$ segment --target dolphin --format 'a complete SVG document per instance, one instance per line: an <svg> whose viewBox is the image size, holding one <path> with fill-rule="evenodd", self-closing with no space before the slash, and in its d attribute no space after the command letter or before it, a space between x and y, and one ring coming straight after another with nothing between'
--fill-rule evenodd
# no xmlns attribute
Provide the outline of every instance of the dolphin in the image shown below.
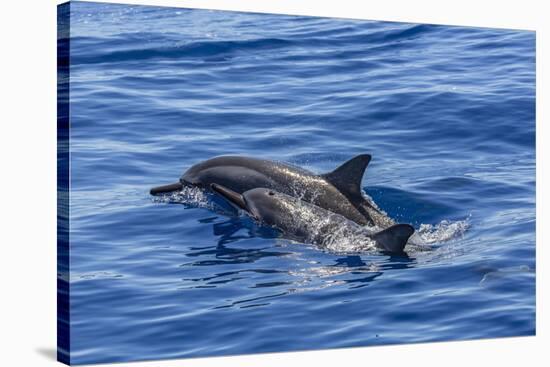
<svg viewBox="0 0 550 367"><path fill-rule="evenodd" d="M220 195L236 207L245 211L254 219L264 225L276 228L281 231L284 237L297 240L301 242L315 244L330 249L333 245L344 242L356 250L364 250L376 248L386 252L402 254L409 238L414 232L414 228L407 224L397 224L378 232L370 228L361 226L340 215L304 201L298 198L281 193L268 188L255 188L240 194L222 185L212 184L212 190Z"/></svg>
<svg viewBox="0 0 550 367"><path fill-rule="evenodd" d="M153 195L157 195L181 190L184 186L194 186L209 190L212 184L219 184L240 194L252 189L261 187L271 189L303 200L343 216L361 225L377 226L381 228L386 228L396 223L361 193L361 183L364 172L371 159L371 154L361 154L347 161L331 172L319 175L287 163L243 156L221 156L209 159L194 165L185 172L177 183L153 188L149 191Z"/></svg>

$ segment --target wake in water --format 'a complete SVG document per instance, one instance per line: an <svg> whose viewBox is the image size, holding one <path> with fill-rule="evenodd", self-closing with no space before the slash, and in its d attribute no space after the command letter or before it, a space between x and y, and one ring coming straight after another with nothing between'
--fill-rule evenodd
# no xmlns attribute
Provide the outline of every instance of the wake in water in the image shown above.
<svg viewBox="0 0 550 367"><path fill-rule="evenodd" d="M421 245L429 245L442 242L450 241L450 240L462 237L470 225L470 217L463 220L455 221L443 220L439 223L435 225L429 224L421 224L419 228L411 238L411 242Z"/></svg>
<svg viewBox="0 0 550 367"><path fill-rule="evenodd" d="M421 224L409 240L405 251L411 252L430 251L440 244L461 238L470 226L469 218L456 221L443 220L437 224ZM321 247L331 252L340 254L359 253L367 251L376 250L374 241L368 239L353 231L349 231L344 227L333 232L329 235L324 237L320 242ZM323 227L331 220L327 218L328 219L312 223L310 228L312 240L317 234L322 233ZM377 232L383 230L378 227L371 227L365 226L364 229L369 232Z"/></svg>
<svg viewBox="0 0 550 367"><path fill-rule="evenodd" d="M320 218L311 214L307 205L298 206L298 210L289 211L292 217L289 221L297 223L307 223L307 235L306 242L314 243L323 249L333 253L343 254L350 253L358 253L375 250L375 242L367 238L359 232L351 230L345 226L335 227L327 234L326 227L331 225L334 216L341 217L337 214ZM422 251L428 251L434 248L434 245L462 237L470 225L469 217L463 220L454 221L444 220L436 224L421 224L409 240L408 249L413 252ZM153 197L153 202L162 203L182 204L188 207L208 209L221 214L232 216L237 212L231 207L215 202L215 196L197 187L185 186L182 190L158 196ZM365 232L377 232L383 229L373 226L363 226ZM376 205L372 199L368 201ZM239 210L238 214L245 213ZM364 194L369 199L371 198Z"/></svg>

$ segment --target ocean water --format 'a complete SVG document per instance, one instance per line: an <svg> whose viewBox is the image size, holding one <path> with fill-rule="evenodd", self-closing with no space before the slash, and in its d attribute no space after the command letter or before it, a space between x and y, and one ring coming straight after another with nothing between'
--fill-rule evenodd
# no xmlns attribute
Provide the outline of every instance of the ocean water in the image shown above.
<svg viewBox="0 0 550 367"><path fill-rule="evenodd" d="M71 2L70 45L71 190L70 195L70 282L71 362L76 364L239 354L535 335L535 32L326 18ZM155 199L148 194L151 187L176 181L187 167L216 155L235 154L285 161L322 174L361 152L373 156L362 183L363 189L389 216L418 229L405 257L372 252L329 251L283 239L200 190L187 190L177 197Z"/></svg>

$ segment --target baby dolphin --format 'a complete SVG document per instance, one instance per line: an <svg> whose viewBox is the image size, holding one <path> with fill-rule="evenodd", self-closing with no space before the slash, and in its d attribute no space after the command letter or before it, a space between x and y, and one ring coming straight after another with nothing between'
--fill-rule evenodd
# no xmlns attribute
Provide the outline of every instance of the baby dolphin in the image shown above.
<svg viewBox="0 0 550 367"><path fill-rule="evenodd" d="M315 244L325 248L331 249L343 241L355 250L366 250L376 248L392 253L402 253L409 238L414 232L414 228L407 224L397 224L378 232L353 222L340 215L294 197L266 188L256 188L240 194L219 184L211 184L212 190L220 195L233 205L245 211L253 218L261 223L275 228L281 231L284 237L297 240L301 242Z"/></svg>
<svg viewBox="0 0 550 367"><path fill-rule="evenodd" d="M221 185L240 194L252 189L261 187L274 190L284 194L299 198L310 203L343 216L352 221L361 225L377 226L381 228L386 228L396 223L363 195L361 189L362 178L365 170L371 159L370 154L361 154L344 163L333 171L325 174L317 175L307 170L285 163L243 156L223 156L212 158L194 165L185 172L177 183L153 188L149 193L156 195L180 190L185 186L194 186L210 190L212 184Z"/></svg>

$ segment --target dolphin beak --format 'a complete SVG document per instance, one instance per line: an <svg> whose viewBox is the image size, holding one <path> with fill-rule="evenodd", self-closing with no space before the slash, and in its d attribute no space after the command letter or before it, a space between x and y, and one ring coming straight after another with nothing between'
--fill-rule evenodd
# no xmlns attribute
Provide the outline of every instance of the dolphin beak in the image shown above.
<svg viewBox="0 0 550 367"><path fill-rule="evenodd" d="M215 184L211 184L212 190L220 195L228 201L238 207L244 210L247 210L247 206L243 196L240 194L221 185Z"/></svg>
<svg viewBox="0 0 550 367"><path fill-rule="evenodd" d="M180 190L184 187L183 186L180 182L176 183L175 183L167 185L155 187L150 190L150 194L152 195L156 195L164 193L168 193Z"/></svg>

